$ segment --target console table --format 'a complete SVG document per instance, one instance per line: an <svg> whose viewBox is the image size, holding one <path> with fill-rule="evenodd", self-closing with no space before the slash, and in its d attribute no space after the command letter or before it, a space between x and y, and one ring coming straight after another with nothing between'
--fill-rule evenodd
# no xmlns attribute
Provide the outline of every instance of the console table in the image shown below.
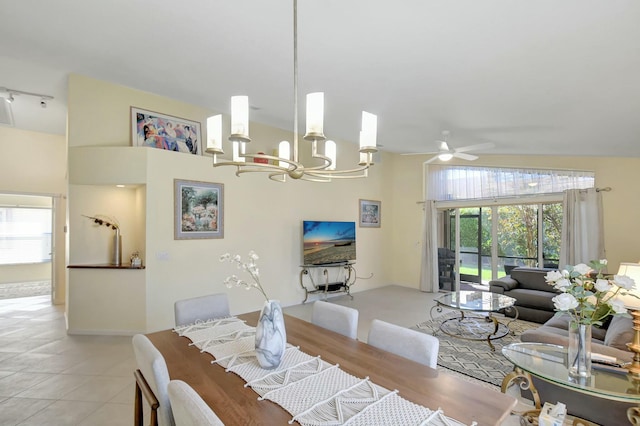
<svg viewBox="0 0 640 426"><path fill-rule="evenodd" d="M353 296L350 293L350 287L356 282L356 273L353 266L355 262L341 262L337 263L312 265L301 265L300 280L301 287L305 292L305 297L302 303L307 301L309 294L323 294L325 298L327 294L342 292L348 294L353 300ZM313 275L318 275L321 271L324 283L317 282ZM336 274L334 281L330 281L330 271Z"/></svg>

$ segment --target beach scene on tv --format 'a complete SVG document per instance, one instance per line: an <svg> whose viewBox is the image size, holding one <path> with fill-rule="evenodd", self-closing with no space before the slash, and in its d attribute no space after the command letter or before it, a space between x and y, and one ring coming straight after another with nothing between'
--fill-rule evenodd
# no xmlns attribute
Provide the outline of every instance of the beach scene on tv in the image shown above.
<svg viewBox="0 0 640 426"><path fill-rule="evenodd" d="M339 263L356 260L356 237L355 222L303 221L303 261L305 265L311 265Z"/></svg>

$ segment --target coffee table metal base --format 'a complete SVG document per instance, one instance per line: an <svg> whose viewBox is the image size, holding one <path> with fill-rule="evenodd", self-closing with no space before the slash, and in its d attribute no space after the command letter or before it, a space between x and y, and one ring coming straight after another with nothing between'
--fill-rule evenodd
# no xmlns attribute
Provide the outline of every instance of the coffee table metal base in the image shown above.
<svg viewBox="0 0 640 426"><path fill-rule="evenodd" d="M460 315L452 318L445 319L439 326L439 330L450 336L467 340L478 341L486 341L492 351L495 351L495 347L491 341L502 338L511 332L508 325L517 318L517 308L511 308L516 310L516 317L505 323L504 323L490 313L486 316L474 315L465 315L465 311L459 311ZM437 311L441 311L440 307L436 307ZM436 335L438 330L433 333Z"/></svg>

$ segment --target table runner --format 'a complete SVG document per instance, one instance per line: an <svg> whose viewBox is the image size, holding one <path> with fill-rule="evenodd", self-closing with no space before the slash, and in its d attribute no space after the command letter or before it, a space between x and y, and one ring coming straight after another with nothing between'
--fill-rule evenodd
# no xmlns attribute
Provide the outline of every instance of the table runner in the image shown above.
<svg viewBox="0 0 640 426"><path fill-rule="evenodd" d="M316 356L311 356L288 344L280 366L272 370L265 370L258 365L255 353L255 328L235 317L203 321L173 329L180 335L187 337L200 351L211 354L214 358L213 364L218 364L228 372L236 374L246 382L244 387L249 387L258 394L260 400L269 400L279 405L292 415L290 424L296 421L304 426L319 426L340 425L365 426L390 424L448 426L465 426L460 422L446 416L441 409L433 410L411 402L398 395L398 391L389 390L373 383L368 377L358 378L340 369L338 364L331 364Z"/></svg>

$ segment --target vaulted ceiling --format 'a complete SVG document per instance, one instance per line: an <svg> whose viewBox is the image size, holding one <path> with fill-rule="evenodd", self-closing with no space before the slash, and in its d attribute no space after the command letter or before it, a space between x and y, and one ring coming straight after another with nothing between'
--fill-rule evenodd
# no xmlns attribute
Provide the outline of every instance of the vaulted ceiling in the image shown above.
<svg viewBox="0 0 640 426"><path fill-rule="evenodd" d="M378 115L378 143L386 150L400 153L437 150L442 130L449 130L452 148L491 141L496 145L486 153L513 154L640 156L640 2L633 0L396 0L298 0L299 79L301 127L304 123L304 93L325 91L325 134L337 140L358 141L361 109ZM193 0L185 3L172 0L114 0L99 2L80 0L0 0L0 86L56 96L46 109L40 107L38 98L17 97L12 107L17 128L64 134L66 115L66 75L73 72L188 102L220 112L228 112L231 95L245 94L250 97L252 120L291 130L293 122L293 0Z"/></svg>

